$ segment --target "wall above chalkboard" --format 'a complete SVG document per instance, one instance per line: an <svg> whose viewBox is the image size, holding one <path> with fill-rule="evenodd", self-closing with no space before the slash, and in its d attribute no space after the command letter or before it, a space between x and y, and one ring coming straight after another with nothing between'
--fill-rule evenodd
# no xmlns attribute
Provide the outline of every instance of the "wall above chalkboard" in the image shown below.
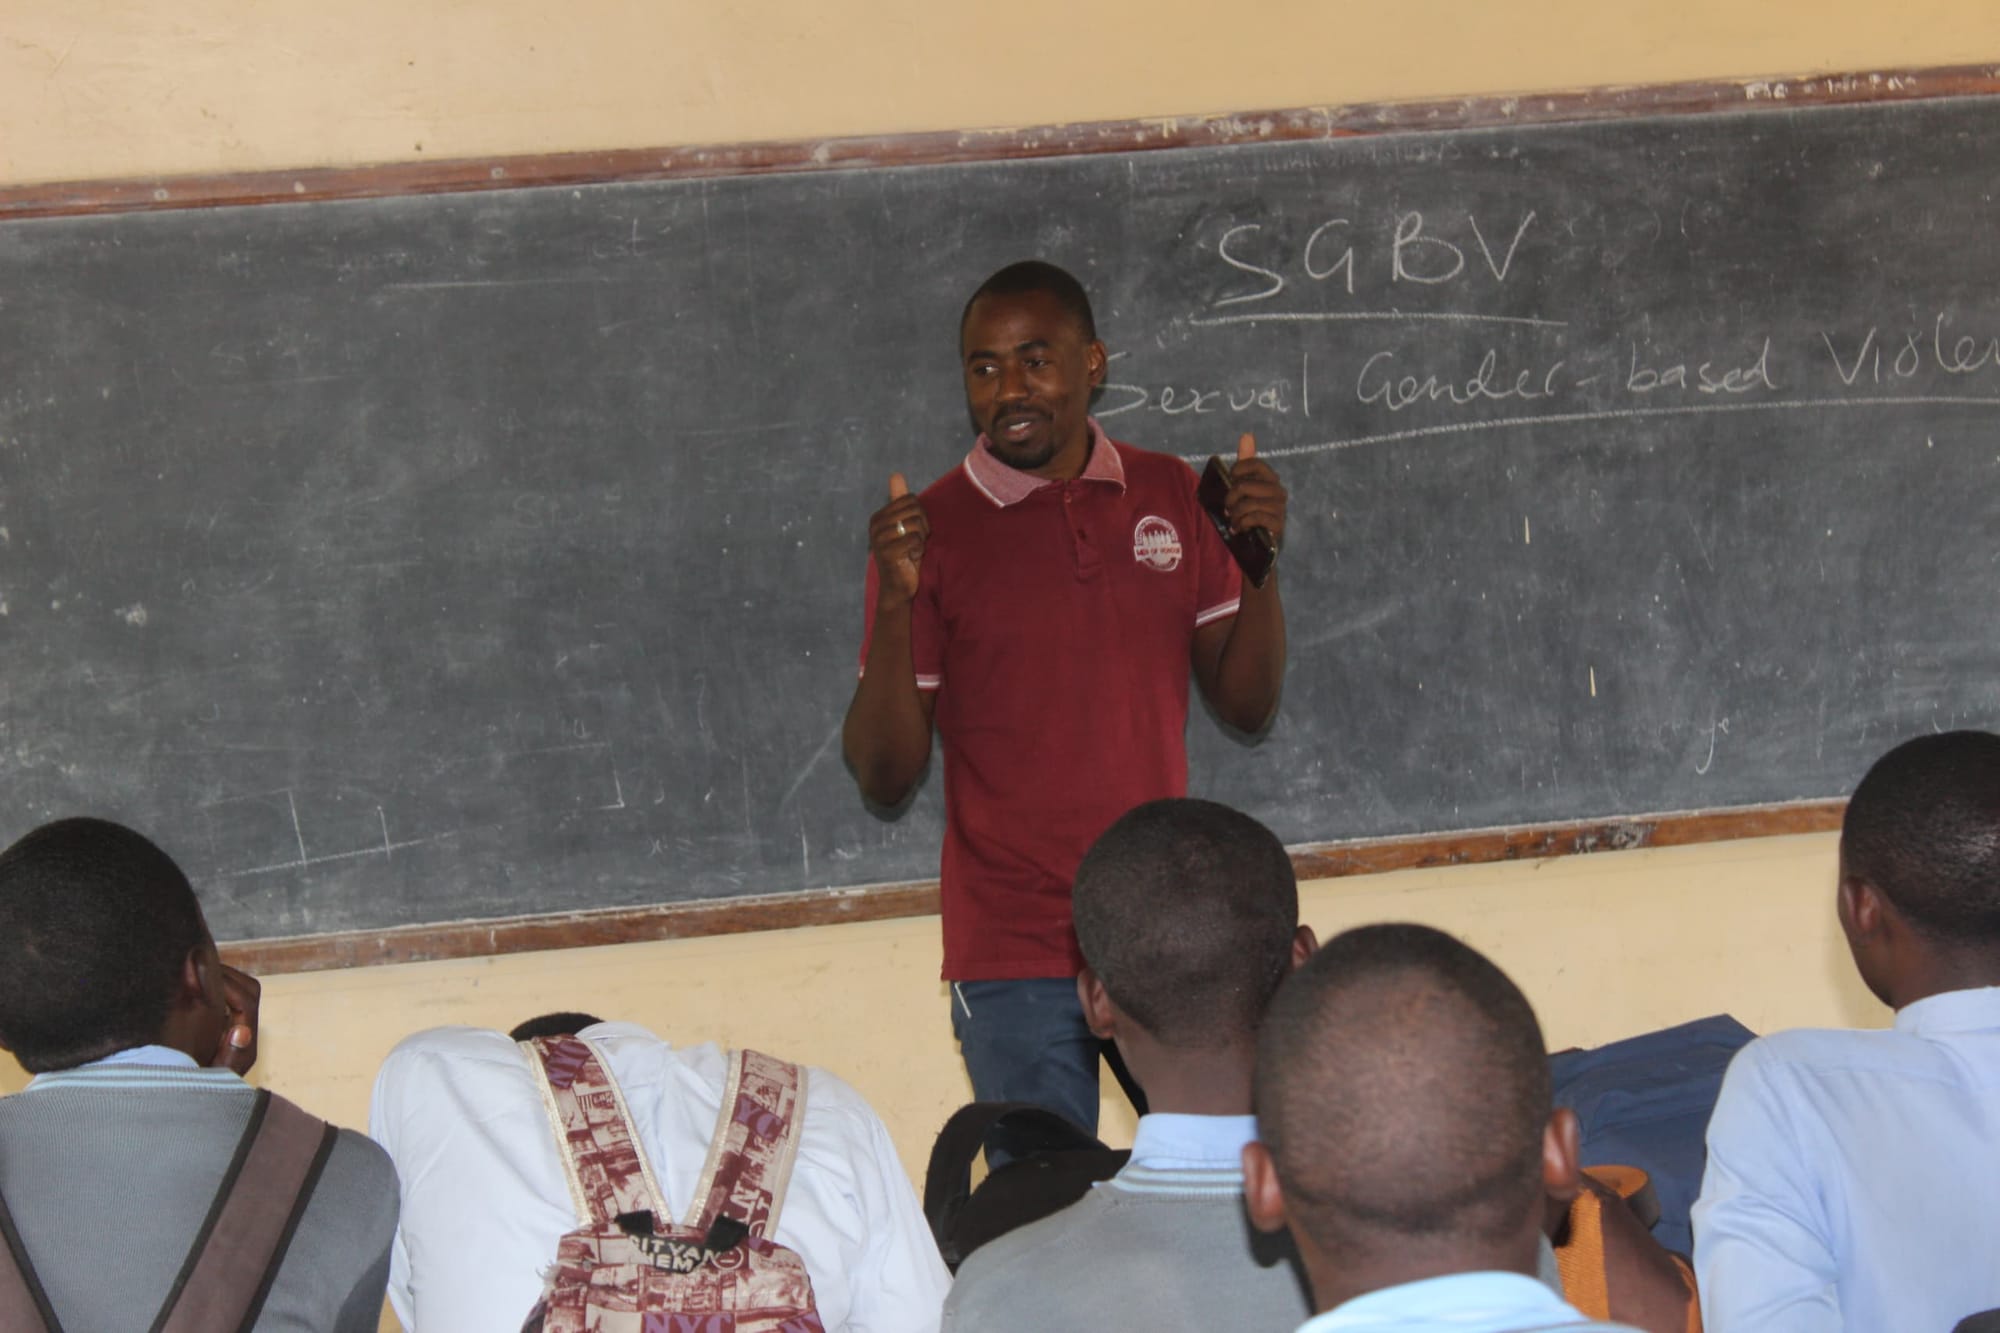
<svg viewBox="0 0 2000 1333"><path fill-rule="evenodd" d="M12 798L0 838L73 810L119 816L157 835L195 874L221 938L305 937L290 966L498 947L494 918L729 921L725 929L878 913L844 890L934 876L940 823L935 783L897 823L864 812L839 759L837 733L855 662L864 520L892 469L928 481L967 446L952 336L966 291L1000 262L1040 253L1084 277L1115 359L1097 410L1114 436L1198 456L1254 428L1294 494L1286 575L1293 662L1279 724L1254 748L1192 720L1194 788L1258 813L1290 843L1431 839L1516 855L1533 837L1478 838L1487 827L1659 827L1658 812L1793 808L1817 828L1870 759L1908 732L2000 721L2000 251L2000 99L1988 71L1947 71L1022 133L636 154L189 183L43 187L0 195L0 768ZM875 904L920 911L928 899L899 889Z"/></svg>

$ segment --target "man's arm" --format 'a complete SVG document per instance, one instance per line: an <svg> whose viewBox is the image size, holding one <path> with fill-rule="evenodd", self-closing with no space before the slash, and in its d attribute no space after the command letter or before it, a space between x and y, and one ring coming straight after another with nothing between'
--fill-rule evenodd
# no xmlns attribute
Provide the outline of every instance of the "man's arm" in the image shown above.
<svg viewBox="0 0 2000 1333"><path fill-rule="evenodd" d="M913 665L913 608L928 525L923 509L899 473L890 478L890 501L870 518L870 544L878 586L866 661L842 726L843 753L865 798L879 807L900 805L919 779L930 753L934 696L918 687Z"/></svg>
<svg viewBox="0 0 2000 1333"><path fill-rule="evenodd" d="M1830 1248L1822 1209L1809 1167L1819 1149L1800 1138L1800 1126L1787 1111L1756 1043L1733 1059L1709 1125L1707 1162L1701 1193L1693 1211L1697 1283L1707 1333L1835 1333L1843 1328L1838 1291L1839 1261Z"/></svg>
<svg viewBox="0 0 2000 1333"><path fill-rule="evenodd" d="M1286 637L1278 571L1274 568L1262 589L1244 583L1238 613L1197 628L1192 651L1194 676L1205 699L1227 725L1247 733L1262 731L1276 713L1285 671ZM1246 433L1240 440L1225 512L1237 532L1262 526L1282 550L1288 495L1269 465L1256 457L1254 438Z"/></svg>

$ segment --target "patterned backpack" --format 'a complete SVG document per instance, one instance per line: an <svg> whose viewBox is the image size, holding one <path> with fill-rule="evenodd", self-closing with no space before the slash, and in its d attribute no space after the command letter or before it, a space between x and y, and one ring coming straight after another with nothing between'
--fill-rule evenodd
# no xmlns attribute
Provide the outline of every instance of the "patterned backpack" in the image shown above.
<svg viewBox="0 0 2000 1333"><path fill-rule="evenodd" d="M609 1065L586 1039L560 1035L521 1043L538 1078L581 1225L563 1236L542 1297L524 1325L522 1333L823 1333L806 1268L797 1253L771 1240L795 1156L805 1108L804 1072L797 1066L747 1049L733 1055L711 1144L688 1220L674 1227Z"/></svg>

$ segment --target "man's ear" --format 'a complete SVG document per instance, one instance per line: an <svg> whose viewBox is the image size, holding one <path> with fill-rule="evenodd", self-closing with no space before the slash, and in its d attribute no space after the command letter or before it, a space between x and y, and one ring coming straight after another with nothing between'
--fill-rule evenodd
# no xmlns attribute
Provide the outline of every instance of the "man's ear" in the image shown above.
<svg viewBox="0 0 2000 1333"><path fill-rule="evenodd" d="M1079 972L1076 984L1082 1015L1089 1031L1100 1040L1114 1040L1117 1034L1117 1010L1103 984L1092 969L1086 963Z"/></svg>
<svg viewBox="0 0 2000 1333"><path fill-rule="evenodd" d="M1266 1232L1276 1232L1285 1228L1288 1222L1282 1190L1271 1154L1262 1142L1253 1140L1242 1149L1243 1187L1246 1210L1255 1227Z"/></svg>
<svg viewBox="0 0 2000 1333"><path fill-rule="evenodd" d="M1091 341L1086 350L1086 359L1088 383L1093 389L1103 386L1108 368L1108 354L1103 341Z"/></svg>
<svg viewBox="0 0 2000 1333"><path fill-rule="evenodd" d="M1559 1107L1553 1111L1545 1127L1542 1145L1542 1175L1544 1191L1549 1200L1565 1208L1576 1199L1583 1189L1580 1160L1580 1125L1576 1113L1568 1107Z"/></svg>
<svg viewBox="0 0 2000 1333"><path fill-rule="evenodd" d="M1295 931L1292 943L1288 971L1295 971L1304 965L1318 948L1318 941L1315 933L1309 925L1300 924Z"/></svg>

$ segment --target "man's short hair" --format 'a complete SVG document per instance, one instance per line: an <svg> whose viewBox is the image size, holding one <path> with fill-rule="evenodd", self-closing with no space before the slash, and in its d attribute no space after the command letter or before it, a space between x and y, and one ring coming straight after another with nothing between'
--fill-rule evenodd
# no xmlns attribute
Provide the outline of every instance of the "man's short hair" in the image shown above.
<svg viewBox="0 0 2000 1333"><path fill-rule="evenodd" d="M1347 931L1327 944L1279 990L1260 1035L1255 1083L1259 1135L1272 1157L1292 1221L1321 1245L1410 1242L1486 1244L1508 1237L1541 1197L1540 1151L1551 1110L1551 1080L1538 1022L1522 992L1488 958L1440 931L1420 925L1390 923Z"/></svg>
<svg viewBox="0 0 2000 1333"><path fill-rule="evenodd" d="M547 1037L574 1036L585 1028L599 1024L602 1020L588 1013L569 1011L561 1011L537 1016L519 1024L508 1033L510 1039L518 1043Z"/></svg>
<svg viewBox="0 0 2000 1333"><path fill-rule="evenodd" d="M139 833L99 818L68 818L38 827L0 854L0 1040L30 1073L63 1069L156 1040L165 1024L187 956L209 937L188 878L166 854Z"/></svg>
<svg viewBox="0 0 2000 1333"><path fill-rule="evenodd" d="M1964 730L1921 736L1897 746L1871 766L1851 798L1843 822L1841 853L1844 874L1871 882L1924 935L1950 942L2000 944L2000 736L1981 731Z"/></svg>
<svg viewBox="0 0 2000 1333"><path fill-rule="evenodd" d="M1289 856L1274 835L1254 819L1226 806L1205 800L1178 798L1145 803L1124 815L1092 845L1076 873L1073 892L1075 929L1085 959L1120 1008L1166 1046L1212 1048L1253 1038L1275 990L1286 974L1298 921L1297 885Z"/></svg>
<svg viewBox="0 0 2000 1333"><path fill-rule="evenodd" d="M1091 304L1081 283L1067 271L1041 260L1024 260L1008 265L988 277L967 301L961 316L961 336L974 305L985 296L1013 296L1044 292L1053 297L1080 328L1085 342L1095 341L1097 337Z"/></svg>

